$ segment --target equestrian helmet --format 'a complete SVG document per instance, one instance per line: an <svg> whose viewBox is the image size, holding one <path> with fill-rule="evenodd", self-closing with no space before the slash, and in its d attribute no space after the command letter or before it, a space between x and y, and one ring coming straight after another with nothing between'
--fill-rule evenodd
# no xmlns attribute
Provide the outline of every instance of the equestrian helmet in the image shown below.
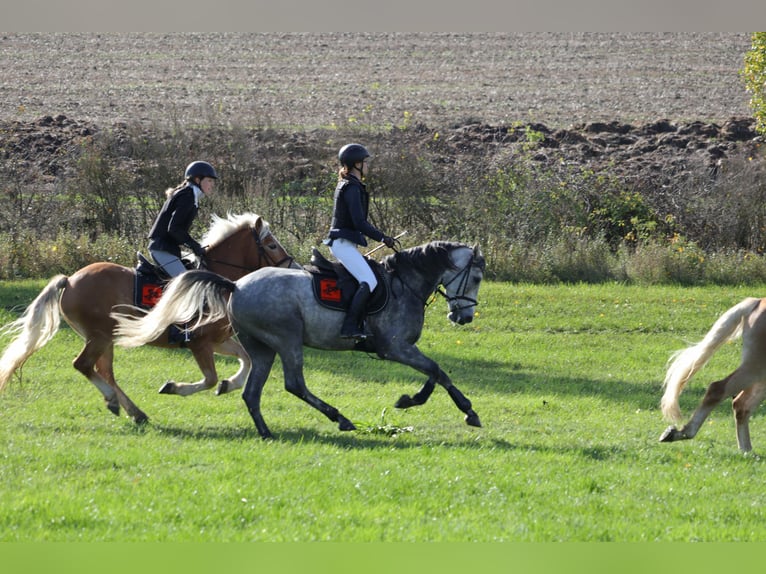
<svg viewBox="0 0 766 574"><path fill-rule="evenodd" d="M351 143L343 146L339 151L338 158L342 166L353 167L356 163L361 162L366 158L371 156L368 151L363 145L356 143Z"/></svg>
<svg viewBox="0 0 766 574"><path fill-rule="evenodd" d="M195 161L188 165L185 172L185 178L190 179L196 177L202 178L207 177L215 179L218 179L217 173L213 166L209 163L204 161Z"/></svg>

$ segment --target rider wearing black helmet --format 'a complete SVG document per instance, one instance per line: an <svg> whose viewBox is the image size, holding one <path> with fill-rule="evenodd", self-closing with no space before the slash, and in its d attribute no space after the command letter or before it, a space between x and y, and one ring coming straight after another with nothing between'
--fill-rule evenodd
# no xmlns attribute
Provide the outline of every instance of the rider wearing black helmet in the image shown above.
<svg viewBox="0 0 766 574"><path fill-rule="evenodd" d="M148 236L150 240L149 250L156 263L171 277L179 275L186 270L181 259L180 245L186 245L199 257L204 257L205 249L189 235L190 228L198 213L199 201L202 196L211 194L218 175L212 165L203 161L196 161L189 164L186 169L184 182L177 187L166 190L166 200L154 223Z"/></svg>
<svg viewBox="0 0 766 574"><path fill-rule="evenodd" d="M334 193L334 204L331 228L325 241L335 257L359 282L358 288L352 300L341 330L341 338L365 339L364 322L367 302L377 285L377 279L357 247L367 245L365 237L382 242L389 247L393 247L395 240L382 232L368 222L369 194L362 179L367 175L369 152L362 144L352 143L344 146L339 150L338 158L340 163L339 180Z"/></svg>

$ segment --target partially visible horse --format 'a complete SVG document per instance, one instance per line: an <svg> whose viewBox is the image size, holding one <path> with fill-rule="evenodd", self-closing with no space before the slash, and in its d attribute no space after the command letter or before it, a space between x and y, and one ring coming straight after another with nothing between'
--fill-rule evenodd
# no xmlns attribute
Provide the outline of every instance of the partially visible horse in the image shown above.
<svg viewBox="0 0 766 574"><path fill-rule="evenodd" d="M700 342L674 354L665 377L665 391L661 401L661 411L667 419L677 422L682 419L679 404L679 397L685 385L704 366L723 343L742 337L743 343L741 362L738 368L725 378L710 384L701 402L686 425L679 429L674 426L668 427L660 437L660 442L670 442L693 438L714 408L727 397L733 397L732 407L736 424L736 433L739 449L745 453L752 450L749 428L749 417L766 396L766 299L747 298L722 314Z"/></svg>
<svg viewBox="0 0 766 574"><path fill-rule="evenodd" d="M45 345L58 331L61 316L85 341L85 346L73 362L74 368L85 376L103 395L108 409L117 415L121 405L136 422L144 422L148 417L130 399L118 385L113 372L114 330L115 322L111 315L115 309L133 307L133 312L140 313L134 306L137 275L136 269L108 262L97 262L84 267L69 277L62 275L54 276L20 318L2 328L4 332L16 335L0 359L0 391L4 388L13 374L35 352ZM282 266L299 267L272 234L268 223L259 215L248 213L223 217L213 216L212 225L201 240L207 247L204 263L209 270L234 280L264 266ZM169 340L169 329L145 343L161 347L187 346L191 351L205 378L196 383L167 382L161 389L161 393L185 395L214 387L218 381L214 353L234 356L239 359L240 368L230 380L222 382L222 392L243 386L251 366L249 356L234 338L227 321L220 321L195 331L189 342Z"/></svg>
<svg viewBox="0 0 766 574"><path fill-rule="evenodd" d="M138 347L171 324L196 321L193 327L228 318L254 364L242 395L261 438L272 436L261 414L260 403L262 391L277 353L282 363L286 390L313 406L338 425L340 430L355 430L354 424L336 409L311 393L306 385L303 373L303 346L327 350L358 350L375 353L381 358L408 365L429 376L420 391L412 397L404 394L395 405L400 409L425 404L437 384L444 387L459 409L465 413L467 424L479 427L481 423L471 404L436 362L422 354L416 346L424 324L424 310L431 297L438 292L447 297L450 321L462 324L472 321L485 265L480 249L459 243L437 241L396 253L383 259L380 287L390 292L389 300L381 310L367 317L367 328L371 336L361 342L340 338L340 331L344 313L324 306L315 299L312 275L306 270L262 269L233 282L204 271L191 271L173 280L160 303L144 317L118 316L117 344Z"/></svg>

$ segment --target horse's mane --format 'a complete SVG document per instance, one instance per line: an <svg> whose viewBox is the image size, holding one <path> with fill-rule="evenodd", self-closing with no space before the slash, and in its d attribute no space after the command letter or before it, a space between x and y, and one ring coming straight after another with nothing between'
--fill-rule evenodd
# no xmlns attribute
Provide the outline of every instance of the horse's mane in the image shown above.
<svg viewBox="0 0 766 574"><path fill-rule="evenodd" d="M450 252L457 247L464 247L463 244L445 241L434 241L429 243L397 252L384 258L381 262L386 269L393 271L401 267L410 267L419 269L429 275L439 272L446 268L454 270L454 264L449 256Z"/></svg>
<svg viewBox="0 0 766 574"><path fill-rule="evenodd" d="M264 238L269 232L269 224L259 215L252 213L235 214L227 213L226 219L214 214L211 217L212 222L210 227L203 237L201 243L209 246L218 244L243 228L253 228L257 226L258 220L261 220L262 227L260 233L260 238Z"/></svg>

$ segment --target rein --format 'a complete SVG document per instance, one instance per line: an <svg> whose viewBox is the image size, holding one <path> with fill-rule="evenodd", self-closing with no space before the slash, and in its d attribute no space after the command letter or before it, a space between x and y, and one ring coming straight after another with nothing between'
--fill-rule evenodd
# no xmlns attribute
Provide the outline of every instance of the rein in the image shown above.
<svg viewBox="0 0 766 574"><path fill-rule="evenodd" d="M289 267L295 259L289 255L282 259L276 262L270 257L263 245L259 234L254 227L252 230L252 234L257 246L260 257L267 260L275 267L280 267L287 261ZM220 264L239 269L251 271L257 270L259 267L253 268L216 259L210 259L205 256L205 261Z"/></svg>

